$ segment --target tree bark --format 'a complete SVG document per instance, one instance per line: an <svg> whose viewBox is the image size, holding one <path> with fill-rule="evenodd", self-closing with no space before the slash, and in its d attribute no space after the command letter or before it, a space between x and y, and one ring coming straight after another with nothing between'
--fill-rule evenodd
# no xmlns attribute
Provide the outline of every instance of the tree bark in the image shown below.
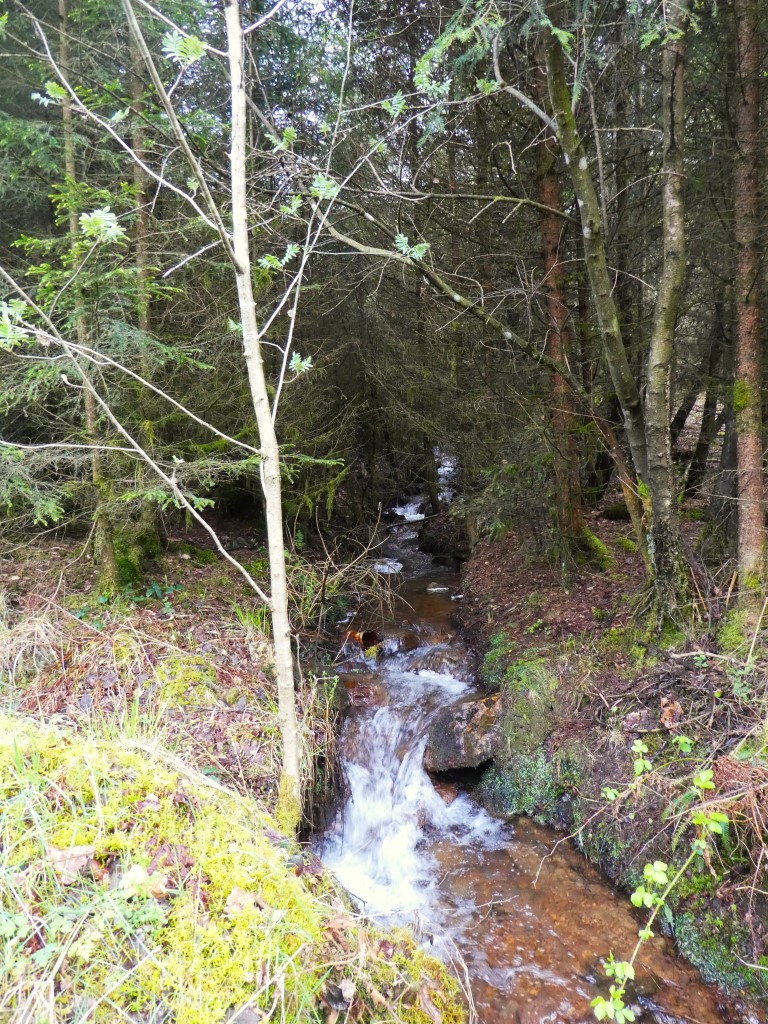
<svg viewBox="0 0 768 1024"><path fill-rule="evenodd" d="M101 451L94 446L91 456L91 482L94 488L95 502L93 525L93 555L99 574L99 584L103 591L112 592L118 587L118 570L114 544L113 526L105 505L108 498L108 484ZM73 185L76 181L76 163L74 143L72 102L69 93L65 91L62 101L63 151L65 178ZM65 75L69 71L68 0L59 0L58 6L59 26L59 63ZM86 432L91 445L98 446L100 442L98 423L98 409L93 394L86 388L83 392L83 403ZM79 346L88 347L90 343L87 317L82 307L75 316L75 332ZM71 243L75 243L78 237L78 211L71 202L68 209L69 232Z"/></svg>
<svg viewBox="0 0 768 1024"><path fill-rule="evenodd" d="M648 359L645 411L651 515L650 550L656 600L661 614L666 615L686 599L688 591L687 565L682 553L677 500L676 474L672 458L671 429L671 375L677 323L685 278L684 192L685 53L689 0L677 0L670 13L670 23L662 57L663 185L663 263L656 299Z"/></svg>
<svg viewBox="0 0 768 1024"><path fill-rule="evenodd" d="M635 472L641 482L647 478L647 453L642 404L638 387L629 364L622 336L619 318L613 295L613 283L608 271L599 200L593 182L585 149L577 129L565 76L561 46L551 32L546 32L545 43L548 87L552 109L555 117L557 135L570 175L580 213L585 260L604 351L612 381L620 404Z"/></svg>
<svg viewBox="0 0 768 1024"><path fill-rule="evenodd" d="M253 292L248 227L246 105L244 41L238 0L226 0L225 12L231 96L231 138L230 165L233 230L232 243L245 360L261 450L261 479L265 502L271 593L270 605L278 692L278 715L283 751L278 816L284 826L295 828L300 818L300 747L294 688L294 677L288 604L281 492L280 456L265 375Z"/></svg>
<svg viewBox="0 0 768 1024"><path fill-rule="evenodd" d="M551 421L554 445L554 464L558 525L565 556L573 556L584 537L585 526L580 471L579 451L577 442L575 401L572 389L560 374L552 373L550 377L551 391ZM543 212L540 219L540 228L547 316L546 348L548 355L559 363L567 365L572 362L572 342L560 252L563 224L556 214ZM537 170L538 202L554 211L562 207L554 137L548 131L539 147ZM537 91L543 107L546 102L546 80L539 75L537 79Z"/></svg>
<svg viewBox="0 0 768 1024"><path fill-rule="evenodd" d="M734 407L737 441L738 549L741 601L749 610L755 606L764 581L766 547L762 439L759 273L760 269L759 229L760 61L760 20L757 0L733 0L736 23L736 56L737 72L735 126L736 154L734 168L734 237L736 250L734 364Z"/></svg>

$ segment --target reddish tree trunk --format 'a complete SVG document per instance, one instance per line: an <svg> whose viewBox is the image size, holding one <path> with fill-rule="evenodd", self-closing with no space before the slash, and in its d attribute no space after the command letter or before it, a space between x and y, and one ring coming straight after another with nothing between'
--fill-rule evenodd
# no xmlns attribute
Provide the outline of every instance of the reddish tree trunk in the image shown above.
<svg viewBox="0 0 768 1024"><path fill-rule="evenodd" d="M748 607L753 604L763 582L765 545L761 394L761 374L759 280L760 257L759 235L760 26L757 0L735 0L737 76L735 126L736 155L734 170L734 235L736 250L735 290L734 407L737 436L738 550L742 599Z"/></svg>

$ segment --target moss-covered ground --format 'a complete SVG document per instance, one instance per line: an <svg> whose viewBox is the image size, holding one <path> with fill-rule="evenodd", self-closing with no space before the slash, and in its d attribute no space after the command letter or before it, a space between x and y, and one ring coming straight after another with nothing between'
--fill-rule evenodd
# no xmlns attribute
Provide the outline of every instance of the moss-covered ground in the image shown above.
<svg viewBox="0 0 768 1024"><path fill-rule="evenodd" d="M353 915L321 865L278 832L260 803L203 775L144 731L53 726L16 713L0 718L0 934L4 938L0 971L0 1015L6 1020L153 1021L205 1024L237 1019L299 1021L331 1019L424 1021L463 1019L455 998L456 986L441 966L417 951L407 935L386 936L372 931Z"/></svg>
<svg viewBox="0 0 768 1024"><path fill-rule="evenodd" d="M94 569L76 542L41 540L0 560L0 1021L132 1022L136 1024L198 1024L324 1021L460 1022L465 1018L455 980L404 933L386 934L366 925L313 855L281 832L272 817L279 783L280 741L268 620L238 574L207 550L183 541L145 567L143 581L116 594L100 594ZM304 749L303 784L307 817L332 786L335 727L335 678L305 656L295 687ZM292 578L295 618L305 624L341 599L337 584L321 593L311 564L297 561ZM257 550L239 554L262 579L267 563Z"/></svg>

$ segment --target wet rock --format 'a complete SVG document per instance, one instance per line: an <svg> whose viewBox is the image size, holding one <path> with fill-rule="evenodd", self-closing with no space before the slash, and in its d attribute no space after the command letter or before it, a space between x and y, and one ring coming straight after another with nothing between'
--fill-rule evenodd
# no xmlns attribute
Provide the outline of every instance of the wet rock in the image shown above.
<svg viewBox="0 0 768 1024"><path fill-rule="evenodd" d="M499 737L500 729L500 696L495 694L485 698L462 701L443 709L433 721L429 731L423 766L430 772L476 767L492 757Z"/></svg>
<svg viewBox="0 0 768 1024"><path fill-rule="evenodd" d="M459 788L457 784L440 780L433 780L434 789L446 805L450 806L455 801L459 795Z"/></svg>
<svg viewBox="0 0 768 1024"><path fill-rule="evenodd" d="M476 667L474 660L464 648L454 645L436 644L426 650L422 649L415 652L405 665L406 670L415 673L426 671L449 675L457 679L467 682L472 681L475 675Z"/></svg>

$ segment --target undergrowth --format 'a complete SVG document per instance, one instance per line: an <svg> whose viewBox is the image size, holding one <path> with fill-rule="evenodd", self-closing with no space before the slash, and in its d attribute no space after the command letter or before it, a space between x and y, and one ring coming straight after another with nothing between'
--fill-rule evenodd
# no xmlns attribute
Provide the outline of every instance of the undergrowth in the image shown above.
<svg viewBox="0 0 768 1024"><path fill-rule="evenodd" d="M5 715L0 721L0 933L4 941L0 971L0 1019L110 1022L128 1020L206 1024L235 1019L292 1021L383 1020L422 1024L439 1019L449 1023L465 1019L456 999L456 984L441 965L417 951L406 934L386 936L373 932L354 916L320 864L277 831L257 801L207 777L141 731L55 728L18 715Z"/></svg>

